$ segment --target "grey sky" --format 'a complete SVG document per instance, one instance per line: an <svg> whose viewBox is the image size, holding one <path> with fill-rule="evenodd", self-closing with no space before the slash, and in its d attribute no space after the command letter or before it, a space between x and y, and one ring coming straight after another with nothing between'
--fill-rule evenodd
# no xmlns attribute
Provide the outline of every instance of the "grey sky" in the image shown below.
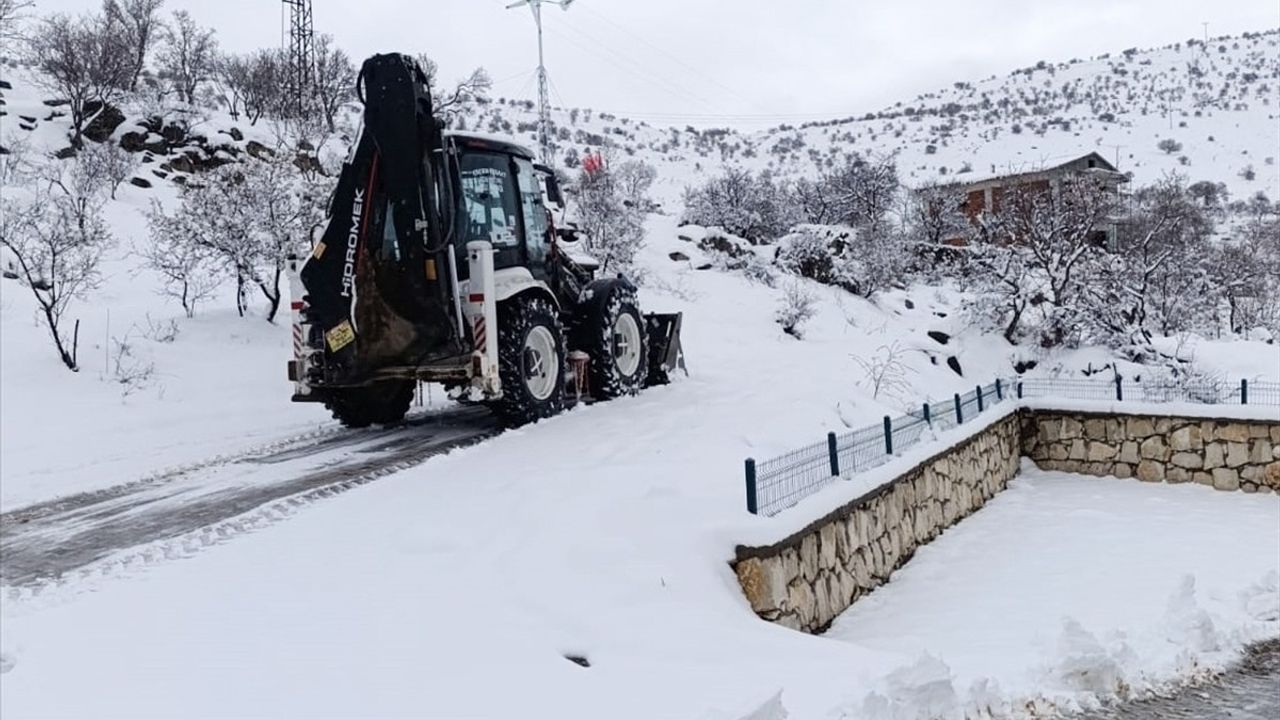
<svg viewBox="0 0 1280 720"><path fill-rule="evenodd" d="M1055 61L1203 37L1205 20L1211 36L1280 27L1280 2L1265 0L969 0L965 2L926 0L736 0L578 0L567 13L551 6L544 10L545 42L554 103L622 113L658 124L730 125L751 127L865 113L960 80L975 80L1046 60ZM378 51L426 52L437 60L447 78L483 64L496 81L496 94L533 99L536 49L533 21L526 9L504 10L508 0L314 0L316 31L332 34L356 60ZM167 0L168 8L187 8L199 22L216 27L224 48L242 50L281 43L282 6L274 0ZM40 11L96 9L96 0L36 0Z"/></svg>

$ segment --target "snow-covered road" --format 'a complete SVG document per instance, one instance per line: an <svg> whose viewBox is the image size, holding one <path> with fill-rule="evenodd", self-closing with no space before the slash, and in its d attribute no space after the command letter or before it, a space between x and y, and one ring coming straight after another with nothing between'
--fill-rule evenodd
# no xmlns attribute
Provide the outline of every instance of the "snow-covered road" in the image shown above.
<svg viewBox="0 0 1280 720"><path fill-rule="evenodd" d="M249 453L191 470L34 505L0 515L0 586L19 586L53 580L104 561L131 562L133 557L169 556L218 541L290 512L291 508L371 480L497 433L497 426L484 408L460 408L413 417L403 425L384 429L336 432L258 453Z"/></svg>

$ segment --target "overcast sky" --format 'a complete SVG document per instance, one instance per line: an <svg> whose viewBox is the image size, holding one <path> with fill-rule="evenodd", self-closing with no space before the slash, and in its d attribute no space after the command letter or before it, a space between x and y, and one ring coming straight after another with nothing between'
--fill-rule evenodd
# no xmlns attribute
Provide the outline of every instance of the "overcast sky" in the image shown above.
<svg viewBox="0 0 1280 720"><path fill-rule="evenodd" d="M761 126L866 113L961 80L976 80L1044 60L1055 61L1203 37L1205 21L1211 36L1280 27L1280 2L1273 0L858 0L577 0L568 12L548 5L544 11L545 47L554 104L613 111L657 124ZM504 10L509 0L313 0L316 32L332 34L357 62L372 52L425 52L438 60L446 79L483 65L495 80L495 95L535 98L536 38L528 9ZM168 9L187 8L200 23L215 27L224 49L240 50L281 44L283 5L275 0L166 0ZM36 0L38 11L87 11L100 6L96 0Z"/></svg>

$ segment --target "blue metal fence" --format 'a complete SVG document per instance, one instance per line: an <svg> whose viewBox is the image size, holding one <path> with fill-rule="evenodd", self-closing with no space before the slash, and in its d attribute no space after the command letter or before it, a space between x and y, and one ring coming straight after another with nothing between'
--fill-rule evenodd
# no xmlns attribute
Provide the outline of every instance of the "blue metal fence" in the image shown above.
<svg viewBox="0 0 1280 720"><path fill-rule="evenodd" d="M938 432L967 422L1009 399L1047 397L1065 399L1146 402L1192 402L1204 404L1248 404L1280 406L1280 382L1221 381L1124 383L1121 379L1033 378L994 382L944 400L921 404L920 410L895 417L885 416L880 423L842 434L829 433L826 440L759 462L749 458L744 462L748 512L773 516L833 482L883 464Z"/></svg>

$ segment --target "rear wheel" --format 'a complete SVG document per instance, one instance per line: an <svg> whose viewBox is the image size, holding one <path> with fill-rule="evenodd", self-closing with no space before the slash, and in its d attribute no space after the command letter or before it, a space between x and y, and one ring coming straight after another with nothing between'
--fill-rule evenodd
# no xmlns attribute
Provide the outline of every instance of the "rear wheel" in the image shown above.
<svg viewBox="0 0 1280 720"><path fill-rule="evenodd" d="M635 288L623 280L610 280L598 284L592 289L591 298L580 308L575 347L590 354L589 377L589 390L595 398L605 400L636 393L643 388L649 368L646 324L640 312Z"/></svg>
<svg viewBox="0 0 1280 720"><path fill-rule="evenodd" d="M346 427L361 428L374 424L391 424L401 421L408 410L414 394L414 380L391 380L378 382L365 386L330 390L325 405L335 418Z"/></svg>
<svg viewBox="0 0 1280 720"><path fill-rule="evenodd" d="M499 373L502 385L502 397L491 404L493 411L506 426L517 426L555 415L564 408L564 358L563 331L556 307L546 298L530 295L503 302L498 308L499 340Z"/></svg>

